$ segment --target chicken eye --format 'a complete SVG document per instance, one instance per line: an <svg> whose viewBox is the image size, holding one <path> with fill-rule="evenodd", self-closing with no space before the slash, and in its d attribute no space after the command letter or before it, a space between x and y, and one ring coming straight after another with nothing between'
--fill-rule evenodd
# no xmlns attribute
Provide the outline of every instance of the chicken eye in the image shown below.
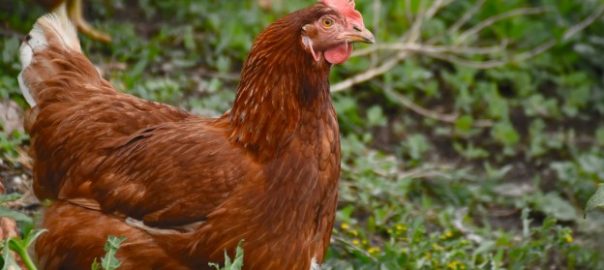
<svg viewBox="0 0 604 270"><path fill-rule="evenodd" d="M325 28L329 28L333 26L334 24L334 20L330 18L326 18L322 20L322 23Z"/></svg>

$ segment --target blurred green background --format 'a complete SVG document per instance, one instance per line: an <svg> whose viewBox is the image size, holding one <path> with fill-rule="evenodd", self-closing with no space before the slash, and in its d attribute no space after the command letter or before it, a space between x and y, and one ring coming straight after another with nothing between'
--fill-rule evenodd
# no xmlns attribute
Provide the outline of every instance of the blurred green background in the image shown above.
<svg viewBox="0 0 604 270"><path fill-rule="evenodd" d="M594 211L584 218L584 207L604 178L604 22L604 2L600 0L399 0L357 0L357 8L363 13L366 25L377 35L377 45L356 47L355 57L332 71L333 97L342 132L343 169L337 222L325 269L604 269L604 215ZM114 41L108 45L82 37L83 49L118 89L144 98L169 103L202 115L217 116L229 108L233 101L241 67L255 36L276 18L314 2L273 0L268 9L260 7L256 1L135 1L85 1L85 16L95 27L110 34ZM30 0L0 2L0 176L8 191L24 195L15 200L0 200L4 207L32 216L39 208L30 191L31 175L26 150L29 139L20 126L25 103L19 92L17 81L19 40L45 10ZM31 222L23 216L19 224L25 229Z"/></svg>

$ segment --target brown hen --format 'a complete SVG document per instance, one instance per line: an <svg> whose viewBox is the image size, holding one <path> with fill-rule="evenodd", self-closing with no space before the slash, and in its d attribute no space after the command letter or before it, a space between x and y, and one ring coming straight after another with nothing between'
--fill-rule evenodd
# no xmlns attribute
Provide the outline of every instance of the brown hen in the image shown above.
<svg viewBox="0 0 604 270"><path fill-rule="evenodd" d="M337 186L340 170L340 152L338 122L330 98L328 77L331 66L346 61L351 54L353 42L373 42L373 35L365 28L361 15L350 0L323 0L308 8L292 13L269 26L257 39L244 65L233 109L216 119L202 118L165 105L143 100L117 91L101 77L89 60L82 54L76 33L66 18L51 14L40 18L21 48L22 72L18 78L24 95L32 107L24 123L31 136L31 147L34 164L34 190L39 199L53 201L45 213L41 226L49 231L38 240L35 249L39 264L45 269L89 269L93 260L104 255L103 245L108 236L125 236L127 240L117 254L123 269L208 269L208 262L222 262L224 250L231 253L240 240L244 240L245 269L316 269L323 260L330 239L337 199Z"/></svg>

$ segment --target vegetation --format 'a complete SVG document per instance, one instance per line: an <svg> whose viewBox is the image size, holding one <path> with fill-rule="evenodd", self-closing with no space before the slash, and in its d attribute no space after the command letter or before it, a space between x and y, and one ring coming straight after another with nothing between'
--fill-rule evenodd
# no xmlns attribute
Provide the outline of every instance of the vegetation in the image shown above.
<svg viewBox="0 0 604 270"><path fill-rule="evenodd" d="M343 159L339 210L325 269L604 269L604 214L591 210L584 219L584 207L604 180L604 79L604 4L599 0L521 0L499 1L473 0L410 0L400 1L356 0L369 28L375 31L379 45L357 47L354 58L342 66L335 67L332 78L333 100L341 122ZM307 5L314 1L275 1L273 11L262 11L254 1L135 1L109 0L88 2L87 18L114 38L113 44L106 45L83 38L83 48L116 87L145 98L170 103L202 115L217 115L229 108L234 96L240 67L256 35L268 24L288 12ZM5 132L0 132L0 176L9 193L24 194L16 200L2 200L1 215L11 208L26 239L30 239L31 217L40 207L32 198L30 164L26 154L28 136L10 119L1 122ZM0 114L26 107L17 86L19 39L45 11L31 7L29 0L0 3L0 99ZM590 201L590 209L601 208L604 200L597 198Z"/></svg>
<svg viewBox="0 0 604 270"><path fill-rule="evenodd" d="M100 263L95 260L92 265L91 270L114 270L119 268L121 264L117 258L116 259L116 254L119 249L121 245L126 239L125 237L110 236L107 240L104 247L104 251L106 252L105 257L101 258Z"/></svg>
<svg viewBox="0 0 604 270"><path fill-rule="evenodd" d="M0 262L2 262L3 268L1 269L19 269L19 265L16 261L20 260L24 266L28 269L33 270L37 268L28 253L28 249L41 234L44 233L44 230L35 230L30 225L24 232L24 237L19 237L4 239L0 245L0 249L2 250L2 258L0 258ZM16 260L12 251L13 252L18 256Z"/></svg>
<svg viewBox="0 0 604 270"><path fill-rule="evenodd" d="M219 265L214 263L210 263L210 266L214 267L214 269L219 270L241 270L244 264L243 263L244 253L242 245L243 245L243 241L241 241L238 245L236 249L235 257L232 261L231 259L225 251L225 261L223 266L222 267Z"/></svg>

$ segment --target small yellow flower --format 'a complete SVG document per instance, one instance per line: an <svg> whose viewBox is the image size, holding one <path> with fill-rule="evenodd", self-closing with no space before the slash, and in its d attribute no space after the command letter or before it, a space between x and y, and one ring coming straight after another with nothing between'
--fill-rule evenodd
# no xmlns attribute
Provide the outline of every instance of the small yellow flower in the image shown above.
<svg viewBox="0 0 604 270"><path fill-rule="evenodd" d="M371 247L367 250L369 254L374 255L379 254L381 251L382 250L378 247L373 246Z"/></svg>
<svg viewBox="0 0 604 270"><path fill-rule="evenodd" d="M342 230L347 231L350 229L350 225L346 223L342 223L340 227L341 227Z"/></svg>
<svg viewBox="0 0 604 270"><path fill-rule="evenodd" d="M432 243L432 248L437 251L442 251L444 248L441 246L435 243L433 245Z"/></svg>
<svg viewBox="0 0 604 270"><path fill-rule="evenodd" d="M359 239L353 239L352 242L352 244L356 246L360 246L361 243Z"/></svg>
<svg viewBox="0 0 604 270"><path fill-rule="evenodd" d="M350 230L350 234L356 237L357 236L359 235L358 231L354 229L352 230Z"/></svg>
<svg viewBox="0 0 604 270"><path fill-rule="evenodd" d="M574 240L571 234L566 234L564 237L564 241L568 243L572 243Z"/></svg>
<svg viewBox="0 0 604 270"><path fill-rule="evenodd" d="M455 260L450 262L447 264L447 269L454 270L465 270L466 268L466 266L462 263L459 261Z"/></svg>
<svg viewBox="0 0 604 270"><path fill-rule="evenodd" d="M407 228L405 225L401 224L397 224L395 227L397 233L402 233L406 232Z"/></svg>
<svg viewBox="0 0 604 270"><path fill-rule="evenodd" d="M454 234L451 230L448 230L446 231L442 234L440 238L443 240L446 240L451 238L455 235Z"/></svg>

